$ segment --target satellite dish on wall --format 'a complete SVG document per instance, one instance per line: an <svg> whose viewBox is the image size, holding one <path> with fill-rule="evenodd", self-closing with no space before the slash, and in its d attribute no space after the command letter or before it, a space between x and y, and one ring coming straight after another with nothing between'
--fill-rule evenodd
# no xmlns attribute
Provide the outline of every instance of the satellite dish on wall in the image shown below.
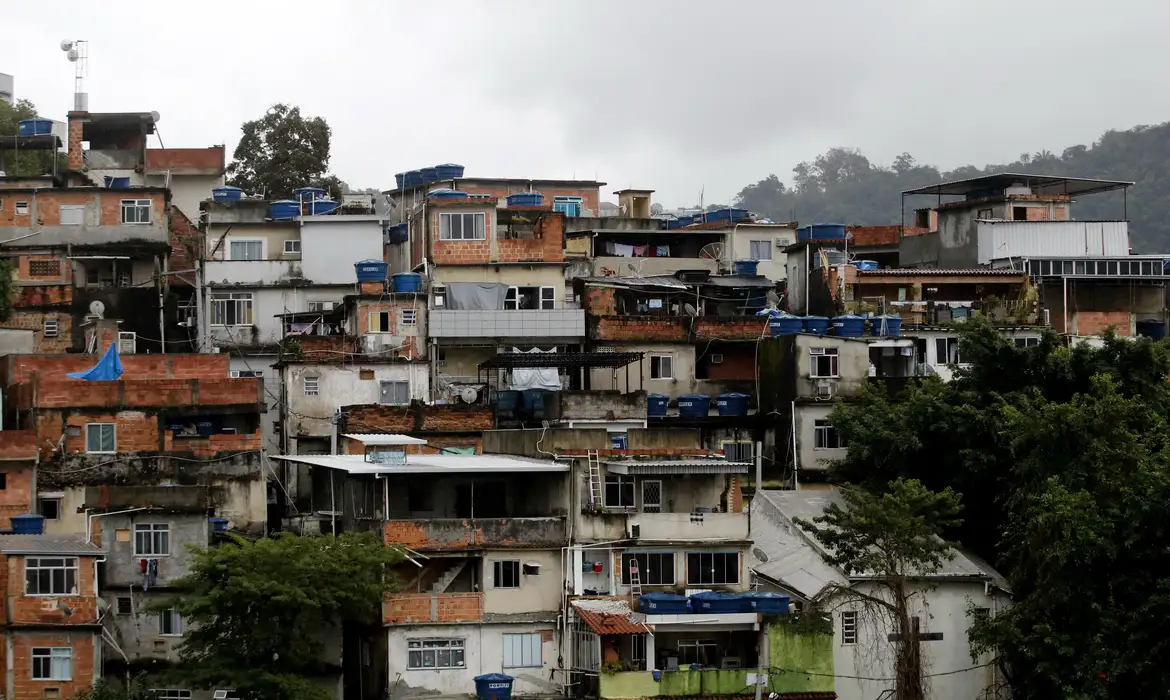
<svg viewBox="0 0 1170 700"><path fill-rule="evenodd" d="M473 387L466 387L461 390L460 395L461 400L469 404L474 403L478 397L478 392Z"/></svg>
<svg viewBox="0 0 1170 700"><path fill-rule="evenodd" d="M89 304L89 313L100 318L104 318L105 306L103 302L99 300L95 300Z"/></svg>

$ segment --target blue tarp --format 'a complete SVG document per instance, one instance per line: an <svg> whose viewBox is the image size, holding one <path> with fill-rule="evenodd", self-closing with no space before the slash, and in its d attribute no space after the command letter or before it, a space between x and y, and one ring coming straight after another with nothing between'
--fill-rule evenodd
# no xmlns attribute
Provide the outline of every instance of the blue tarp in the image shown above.
<svg viewBox="0 0 1170 700"><path fill-rule="evenodd" d="M115 343L111 343L108 349L101 359L90 369L80 372L68 373L68 377L94 381L111 381L119 379L123 372L123 368Z"/></svg>

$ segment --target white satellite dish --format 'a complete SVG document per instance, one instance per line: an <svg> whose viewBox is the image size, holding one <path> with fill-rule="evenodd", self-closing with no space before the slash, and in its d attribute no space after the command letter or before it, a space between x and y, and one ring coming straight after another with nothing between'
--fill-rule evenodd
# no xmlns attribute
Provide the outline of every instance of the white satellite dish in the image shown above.
<svg viewBox="0 0 1170 700"><path fill-rule="evenodd" d="M469 404L473 403L477 400L478 396L476 389L469 387L464 387L460 393L460 397L464 402Z"/></svg>
<svg viewBox="0 0 1170 700"><path fill-rule="evenodd" d="M74 43L72 40L62 40L60 43L60 47L62 51L66 51L67 52L73 49Z"/></svg>
<svg viewBox="0 0 1170 700"><path fill-rule="evenodd" d="M104 317L105 306L103 302L99 300L94 300L89 306L90 314L96 316L100 319Z"/></svg>
<svg viewBox="0 0 1170 700"><path fill-rule="evenodd" d="M75 49L69 49L67 52L67 59L71 62L76 62L79 57L79 52Z"/></svg>

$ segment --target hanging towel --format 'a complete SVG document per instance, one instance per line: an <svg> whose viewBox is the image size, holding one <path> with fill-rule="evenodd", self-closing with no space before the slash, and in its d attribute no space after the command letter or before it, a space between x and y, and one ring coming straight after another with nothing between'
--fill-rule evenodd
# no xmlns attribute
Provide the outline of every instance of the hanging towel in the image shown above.
<svg viewBox="0 0 1170 700"><path fill-rule="evenodd" d="M634 246L625 244L614 244L614 255L621 257L633 257L635 249Z"/></svg>
<svg viewBox="0 0 1170 700"><path fill-rule="evenodd" d="M650 246L646 245L641 246L633 246L633 253L635 257L646 257L649 247Z"/></svg>
<svg viewBox="0 0 1170 700"><path fill-rule="evenodd" d="M656 257L670 257L670 249L669 245L660 245L656 247Z"/></svg>

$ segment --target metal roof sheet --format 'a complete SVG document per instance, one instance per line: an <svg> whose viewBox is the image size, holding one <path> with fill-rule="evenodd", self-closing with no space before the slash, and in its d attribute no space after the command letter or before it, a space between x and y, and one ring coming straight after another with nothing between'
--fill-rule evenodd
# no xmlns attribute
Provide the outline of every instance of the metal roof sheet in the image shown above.
<svg viewBox="0 0 1170 700"><path fill-rule="evenodd" d="M616 474L745 474L754 466L750 462L732 462L721 459L682 459L680 460L650 461L627 460L613 461L603 461L608 470Z"/></svg>
<svg viewBox="0 0 1170 700"><path fill-rule="evenodd" d="M1074 195L1098 193L1132 186L1134 182L1043 175L1012 173L998 173L979 177L941 183L904 191L902 195L935 195L960 196L991 189L1006 189L1017 183L1021 183L1029 187L1034 195Z"/></svg>
<svg viewBox="0 0 1170 700"><path fill-rule="evenodd" d="M401 434L369 433L371 434L343 434L343 437L363 443L365 445L381 446L386 445L423 445L428 444L426 440Z"/></svg>
<svg viewBox="0 0 1170 700"><path fill-rule="evenodd" d="M406 464L383 464L366 461L363 456L345 455L289 455L271 456L272 459L341 470L354 475L393 474L516 473L551 472L569 472L569 464L503 455L408 454Z"/></svg>
<svg viewBox="0 0 1170 700"><path fill-rule="evenodd" d="M584 598L572 600L571 604L578 616L591 630L601 635L616 635L645 634L651 631L646 624L646 616L631 609L628 601L617 598Z"/></svg>
<svg viewBox="0 0 1170 700"><path fill-rule="evenodd" d="M67 535L43 535L22 534L18 535L0 535L0 552L7 554L48 554L71 555L99 555L104 554L106 550L99 546L87 541L84 537Z"/></svg>
<svg viewBox="0 0 1170 700"><path fill-rule="evenodd" d="M996 269L986 268L956 268L952 269L938 268L887 268L875 270L856 270L858 277L905 276L983 276L1016 277L1022 278L1026 276L1026 272L1000 268Z"/></svg>

